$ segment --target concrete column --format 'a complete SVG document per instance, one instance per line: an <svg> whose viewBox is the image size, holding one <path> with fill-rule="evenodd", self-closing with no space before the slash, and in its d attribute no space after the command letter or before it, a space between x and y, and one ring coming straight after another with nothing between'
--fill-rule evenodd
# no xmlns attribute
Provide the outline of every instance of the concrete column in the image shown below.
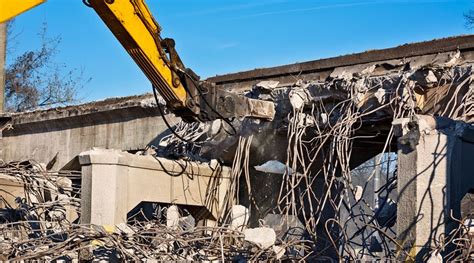
<svg viewBox="0 0 474 263"><path fill-rule="evenodd" d="M397 238L403 242L404 250L414 255L419 255L422 251L430 248L433 243L433 238L446 231L443 223L446 217L447 197L446 189L448 177L447 170L447 136L434 131L432 134L422 136L416 149L412 151L407 151L406 145L399 150L398 181L399 196L397 218Z"/></svg>
<svg viewBox="0 0 474 263"><path fill-rule="evenodd" d="M118 159L113 160L119 156L108 155L108 156L102 155L100 161L95 155L91 161L96 165L86 165L82 167L82 180L81 219L81 223L90 223L100 225L113 225L127 221L126 215L130 209L127 203L128 192L127 181L127 172L126 167L117 165L109 165L113 163L117 164ZM98 162L104 162L101 164Z"/></svg>
<svg viewBox="0 0 474 263"><path fill-rule="evenodd" d="M3 113L4 109L5 85L5 70L6 52L7 36L6 27L6 23L0 23L0 113Z"/></svg>
<svg viewBox="0 0 474 263"><path fill-rule="evenodd" d="M442 235L448 234L453 227L453 221L449 219L452 211L456 217L459 213L460 196L474 183L468 174L473 170L474 158L464 161L460 158L459 151L466 148L466 143L458 129L464 126L451 120L426 116L417 116L417 121L400 120L401 136L398 141L398 167L397 238L402 247L398 254L400 260L405 260L410 257L419 261L426 261L428 254L435 245L435 241ZM464 180L464 186L460 187L455 181ZM463 155L473 156L472 153ZM448 251L441 251L442 254Z"/></svg>

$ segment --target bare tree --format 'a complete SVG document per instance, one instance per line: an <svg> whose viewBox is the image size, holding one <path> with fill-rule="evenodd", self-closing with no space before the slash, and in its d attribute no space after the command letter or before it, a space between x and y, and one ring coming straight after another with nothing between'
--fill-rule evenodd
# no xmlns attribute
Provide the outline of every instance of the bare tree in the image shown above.
<svg viewBox="0 0 474 263"><path fill-rule="evenodd" d="M468 27L470 29L474 28L474 10L469 10L468 12L464 14L464 16L466 23L466 27Z"/></svg>
<svg viewBox="0 0 474 263"><path fill-rule="evenodd" d="M43 24L42 30L38 35L41 40L41 46L34 50L27 51L13 59L10 59L5 71L5 107L7 111L23 111L35 109L43 107L50 107L69 104L77 101L77 92L84 84L90 80L84 81L81 70L73 69L69 69L65 64L59 64L54 61L54 57L58 52L58 47L61 41L61 37L54 37L52 38L47 36L47 25ZM7 27L7 31L9 36L7 46L7 58L12 51L12 45L15 41L15 35L11 21Z"/></svg>

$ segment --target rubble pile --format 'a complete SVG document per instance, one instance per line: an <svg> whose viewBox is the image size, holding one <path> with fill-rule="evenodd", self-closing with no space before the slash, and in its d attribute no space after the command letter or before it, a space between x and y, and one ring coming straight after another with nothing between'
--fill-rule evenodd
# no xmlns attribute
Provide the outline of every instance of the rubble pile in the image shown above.
<svg viewBox="0 0 474 263"><path fill-rule="evenodd" d="M192 216L181 210L177 206L159 207L156 213L163 216L143 221L131 220L127 223L111 226L89 225L80 223L80 192L73 182L80 174L69 172L48 172L43 165L28 161L4 164L0 166L0 178L14 182L22 189L20 195L16 189L11 193L2 193L2 197L10 196L14 199L2 198L0 205L0 261L16 261L33 259L52 260L135 260L222 260L226 259L265 260L282 258L285 253L284 239L278 239L273 228L265 227L251 229L247 228L248 210L241 206L233 207L227 223L217 227L200 226ZM1 191L7 191L11 188L5 188Z"/></svg>
<svg viewBox="0 0 474 263"><path fill-rule="evenodd" d="M79 174L71 172L50 172L46 166L29 162L3 164L0 168L1 179L15 182L23 191L2 194L0 213L0 260L54 259L107 260L216 260L329 260L338 259L342 261L414 259L396 235L397 204L393 195L397 193L396 147L398 143L414 147L421 134L409 133L401 137L395 135L395 126L400 119L408 120L404 128L411 129L408 124L422 123L421 115L442 116L471 126L473 113L472 67L456 51L449 54L424 56L415 60L395 59L385 63L340 67L324 78L281 84L277 81L259 82L246 92L246 96L275 102L276 118L271 122L248 119L217 120L211 123L177 123L173 134L160 137L158 144L135 154L207 162L214 167L216 163L232 166L230 187L225 194L227 203L214 227L196 218L184 208L170 204L155 206L152 217L130 218L128 222L113 226L80 224L80 192L76 182ZM437 260L443 252L445 260L472 260L472 220L465 218L449 218L459 224L453 230L433 237L435 241L423 260ZM375 169L368 169L361 177L356 168L378 153L377 162L387 170L385 181L377 186L368 184L373 180ZM271 200L266 207L260 200Z"/></svg>

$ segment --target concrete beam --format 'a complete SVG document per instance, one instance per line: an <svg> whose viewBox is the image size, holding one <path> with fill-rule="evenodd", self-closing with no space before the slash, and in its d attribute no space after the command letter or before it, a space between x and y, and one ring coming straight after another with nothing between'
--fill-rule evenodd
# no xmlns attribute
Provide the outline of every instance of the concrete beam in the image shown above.
<svg viewBox="0 0 474 263"><path fill-rule="evenodd" d="M313 72L323 71L335 68L375 62L417 56L461 50L459 51L466 51L474 49L474 35L467 35L463 36L459 36L422 42L406 44L396 47L378 50L374 50L353 54L292 64L274 67L257 69L212 77L207 80L222 85L228 83L242 82L259 79L275 79L282 76L299 76L303 74L307 74Z"/></svg>
<svg viewBox="0 0 474 263"><path fill-rule="evenodd" d="M48 163L57 155L53 169L58 170L79 154L94 147L123 150L142 150L150 144L156 143L161 137L169 134L151 95L137 96L111 99L86 104L18 114L13 114L11 122L11 129L4 129L0 141L0 159L7 161L15 160L34 159L39 162ZM171 123L176 123L177 118L168 113L167 118Z"/></svg>
<svg viewBox="0 0 474 263"><path fill-rule="evenodd" d="M220 219L228 188L230 184L230 168L218 166L211 167L210 164L199 164L194 162L176 161L148 156L138 156L115 150L96 149L79 154L79 161L82 167L81 210L81 223L88 223L102 225L114 225L127 222L127 213L142 202L151 202L200 207L202 211L198 212L204 219L215 220Z"/></svg>

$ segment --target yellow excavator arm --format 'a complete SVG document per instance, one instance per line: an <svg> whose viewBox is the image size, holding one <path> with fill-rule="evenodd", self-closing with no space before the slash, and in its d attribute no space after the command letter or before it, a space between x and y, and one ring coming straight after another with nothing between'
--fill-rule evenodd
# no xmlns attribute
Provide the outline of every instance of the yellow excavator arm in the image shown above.
<svg viewBox="0 0 474 263"><path fill-rule="evenodd" d="M152 83L159 91L162 96L171 108L176 109L185 107L187 93L174 69L171 61L162 46L164 42L161 38L160 33L161 29L142 0L89 0L88 5L93 8L109 28L115 36Z"/></svg>
<svg viewBox="0 0 474 263"><path fill-rule="evenodd" d="M0 23L3 23L28 10L36 6L45 2L47 0L0 0Z"/></svg>
<svg viewBox="0 0 474 263"><path fill-rule="evenodd" d="M198 76L191 70L185 67L175 49L174 40L168 38L162 39L160 34L161 28L152 15L144 0L82 0L86 5L94 9L99 16L152 83L154 91L158 91L166 103L169 110L186 121L190 122L197 121L207 121L217 119L252 117L271 120L274 115L274 106L272 102L252 99L226 91L209 82L199 80ZM7 9L1 8L2 16L11 17L18 13L18 9L13 7L12 2L19 4L30 1L38 3L43 1L37 0L0 0L1 3L8 2Z"/></svg>

